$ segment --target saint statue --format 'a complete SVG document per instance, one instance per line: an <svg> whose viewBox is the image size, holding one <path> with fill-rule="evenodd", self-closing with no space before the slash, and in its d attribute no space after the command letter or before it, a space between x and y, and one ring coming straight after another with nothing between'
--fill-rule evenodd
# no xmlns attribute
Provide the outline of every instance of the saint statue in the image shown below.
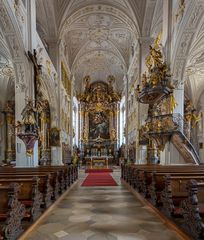
<svg viewBox="0 0 204 240"><path fill-rule="evenodd" d="M82 140L85 142L89 141L88 140L88 132L86 128L87 127L84 127L83 132Z"/></svg>
<svg viewBox="0 0 204 240"><path fill-rule="evenodd" d="M116 134L117 136L116 131L113 127L113 129L111 129L110 137L111 141L115 141L117 137Z"/></svg>
<svg viewBox="0 0 204 240"><path fill-rule="evenodd" d="M27 104L23 110L21 114L22 115L22 119L23 123L25 126L25 132L29 132L36 133L38 128L37 126L36 117L36 113L37 111L35 107L33 107L33 101L30 100L29 99Z"/></svg>
<svg viewBox="0 0 204 240"><path fill-rule="evenodd" d="M90 76L86 76L84 77L85 89L85 93L88 93L90 89Z"/></svg>

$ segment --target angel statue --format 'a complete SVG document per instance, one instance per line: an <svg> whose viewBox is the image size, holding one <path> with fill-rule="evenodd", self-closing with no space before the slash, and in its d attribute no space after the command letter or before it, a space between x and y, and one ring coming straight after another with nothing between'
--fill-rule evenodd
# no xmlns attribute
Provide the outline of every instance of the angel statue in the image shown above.
<svg viewBox="0 0 204 240"><path fill-rule="evenodd" d="M161 42L162 32L160 32L154 42L154 47L155 49L159 49L161 44Z"/></svg>
<svg viewBox="0 0 204 240"><path fill-rule="evenodd" d="M169 109L171 114L172 114L177 105L178 105L173 95L174 94L171 94L169 100Z"/></svg>
<svg viewBox="0 0 204 240"><path fill-rule="evenodd" d="M192 128L196 128L195 127L201 119L202 115L201 113L197 114L196 115L196 110L193 110L192 115L191 122L192 126L191 124Z"/></svg>

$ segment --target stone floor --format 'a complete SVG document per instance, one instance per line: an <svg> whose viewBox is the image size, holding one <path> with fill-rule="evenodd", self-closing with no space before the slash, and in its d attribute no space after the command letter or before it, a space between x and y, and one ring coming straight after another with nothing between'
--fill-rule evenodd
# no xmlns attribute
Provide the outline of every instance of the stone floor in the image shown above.
<svg viewBox="0 0 204 240"><path fill-rule="evenodd" d="M52 240L56 239L65 240L174 240L181 239L174 231L167 228L164 224L154 213L150 208L146 206L133 196L124 186L120 185L120 172L118 171L114 172L113 176L119 184L119 186L113 187L81 187L80 185L86 175L81 171L80 176L80 180L77 186L75 186L47 217L42 221L40 226L36 227L26 239L33 240Z"/></svg>

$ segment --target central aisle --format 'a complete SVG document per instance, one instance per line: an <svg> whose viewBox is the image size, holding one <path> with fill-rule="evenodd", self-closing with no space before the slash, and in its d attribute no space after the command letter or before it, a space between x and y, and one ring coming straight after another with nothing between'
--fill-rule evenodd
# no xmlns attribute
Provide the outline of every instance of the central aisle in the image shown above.
<svg viewBox="0 0 204 240"><path fill-rule="evenodd" d="M58 205L41 223L26 239L39 240L57 239L64 240L116 240L143 240L147 239L152 240L173 240L182 239L173 231L168 229L152 211L138 200L124 187L120 185L111 187L81 187L81 183L84 179L85 175L81 173L81 177L80 181L67 195ZM114 177L119 184L119 172L114 173Z"/></svg>

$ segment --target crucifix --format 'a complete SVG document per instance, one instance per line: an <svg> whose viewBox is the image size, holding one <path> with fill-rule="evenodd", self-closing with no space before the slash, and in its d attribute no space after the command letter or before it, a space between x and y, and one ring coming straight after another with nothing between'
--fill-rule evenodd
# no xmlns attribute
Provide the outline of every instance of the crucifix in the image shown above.
<svg viewBox="0 0 204 240"><path fill-rule="evenodd" d="M36 106L37 99L40 93L39 92L39 88L41 84L40 79L39 77L42 71L42 65L39 65L37 62L37 54L36 49L34 49L33 54L29 51L28 50L28 55L33 64L34 70L34 92L35 104Z"/></svg>

